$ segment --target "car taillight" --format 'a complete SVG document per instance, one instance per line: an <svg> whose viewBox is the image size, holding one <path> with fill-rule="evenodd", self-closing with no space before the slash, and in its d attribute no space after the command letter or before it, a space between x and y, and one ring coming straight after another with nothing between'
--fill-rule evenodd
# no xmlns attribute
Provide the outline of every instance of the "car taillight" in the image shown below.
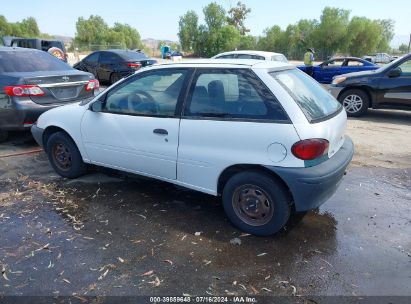
<svg viewBox="0 0 411 304"><path fill-rule="evenodd" d="M127 63L127 66L134 69L138 69L141 68L142 65L139 63Z"/></svg>
<svg viewBox="0 0 411 304"><path fill-rule="evenodd" d="M329 144L328 140L322 139L307 139L298 142L293 145L291 149L293 155L300 159L305 160L312 160L317 158L323 155L328 152Z"/></svg>
<svg viewBox="0 0 411 304"><path fill-rule="evenodd" d="M7 86L3 88L5 93L9 96L25 97L30 96L44 96L45 94L43 90L39 87L36 85L21 85L17 86Z"/></svg>
<svg viewBox="0 0 411 304"><path fill-rule="evenodd" d="M86 91L88 91L95 90L99 88L99 81L96 79L92 79L91 81L90 79L86 86Z"/></svg>

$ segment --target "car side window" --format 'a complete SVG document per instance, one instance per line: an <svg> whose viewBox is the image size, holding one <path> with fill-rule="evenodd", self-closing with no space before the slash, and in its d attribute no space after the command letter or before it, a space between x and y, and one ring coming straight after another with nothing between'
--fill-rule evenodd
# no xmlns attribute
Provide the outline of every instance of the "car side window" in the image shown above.
<svg viewBox="0 0 411 304"><path fill-rule="evenodd" d="M408 60L404 62L398 66L401 70L401 75L404 76L411 76L411 59L409 60Z"/></svg>
<svg viewBox="0 0 411 304"><path fill-rule="evenodd" d="M235 55L234 54L230 54L228 55L224 55L216 57L216 59L231 59L235 58Z"/></svg>
<svg viewBox="0 0 411 304"><path fill-rule="evenodd" d="M183 84L188 73L188 69L163 69L138 75L122 83L118 86L109 91L103 104L103 112L122 114L163 117L171 117L175 115L176 106L178 101Z"/></svg>
<svg viewBox="0 0 411 304"><path fill-rule="evenodd" d="M328 67L341 67L343 65L344 61L345 60L333 60L329 61L323 66Z"/></svg>
<svg viewBox="0 0 411 304"><path fill-rule="evenodd" d="M265 120L288 121L288 117L277 100L264 84L250 70L240 69L209 69L201 70L200 68L195 76L184 113L185 117L198 117L236 119L254 119Z"/></svg>
<svg viewBox="0 0 411 304"><path fill-rule="evenodd" d="M265 60L265 58L261 56L257 55L247 54L238 54L237 57L239 59L252 59L261 60Z"/></svg>
<svg viewBox="0 0 411 304"><path fill-rule="evenodd" d="M84 62L91 64L97 64L99 56L99 52L96 52L91 54L83 60L86 61Z"/></svg>
<svg viewBox="0 0 411 304"><path fill-rule="evenodd" d="M116 63L120 61L120 57L116 54L109 52L102 52L100 55L100 60L99 58L100 63L105 64L111 64Z"/></svg>
<svg viewBox="0 0 411 304"><path fill-rule="evenodd" d="M357 60L348 60L346 65L352 67L350 66L355 66L353 67L358 66L356 67L361 66L365 65L361 62Z"/></svg>

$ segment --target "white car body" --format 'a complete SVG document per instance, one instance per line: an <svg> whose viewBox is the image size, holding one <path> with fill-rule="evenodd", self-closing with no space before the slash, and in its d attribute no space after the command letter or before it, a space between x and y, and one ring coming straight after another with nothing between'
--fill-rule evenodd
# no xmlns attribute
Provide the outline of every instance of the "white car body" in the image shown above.
<svg viewBox="0 0 411 304"><path fill-rule="evenodd" d="M187 117L154 117L106 113L92 110L93 103L128 79L124 79L106 90L88 104L74 104L50 110L41 116L32 130L34 136L40 144L47 145L48 130L62 130L68 134L76 144L84 162L146 176L165 181L213 195L220 194L219 182L224 172L237 166L249 166L265 168L274 172L287 184L294 196L297 210L307 210L317 207L333 194L352 156L352 143L344 135L347 120L345 111L340 109L331 116L313 123L309 122L300 107L286 89L267 72L295 70L295 67L285 63L251 60L202 60L160 65L145 68L130 77L138 77L152 71L175 69L197 69L195 73L204 69L230 69L234 71L249 71L255 75L275 97L289 118L287 122L280 123L254 120L229 119L219 118L201 119ZM307 162L296 157L291 151L293 145L302 140L315 138L326 139L329 143L325 163L311 166ZM320 181L311 194L314 199L305 201L307 194L304 189L312 186L302 181L306 178L313 180L318 177ZM154 134L153 130L168 130L166 135ZM338 161L338 166L331 168L329 164ZM342 145L349 145L344 150ZM299 174L304 171L304 176Z"/></svg>
<svg viewBox="0 0 411 304"><path fill-rule="evenodd" d="M277 61L287 63L289 63L287 59L283 54L279 53L265 51L247 50L241 50L237 51L233 51L221 53L216 55L211 58L214 59L251 59L256 60Z"/></svg>

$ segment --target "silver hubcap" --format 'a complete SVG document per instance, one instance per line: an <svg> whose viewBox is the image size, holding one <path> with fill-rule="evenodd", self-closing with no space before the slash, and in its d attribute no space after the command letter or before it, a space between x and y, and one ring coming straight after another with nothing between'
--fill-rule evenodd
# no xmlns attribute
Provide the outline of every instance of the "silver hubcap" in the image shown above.
<svg viewBox="0 0 411 304"><path fill-rule="evenodd" d="M343 101L343 105L346 111L350 113L355 113L359 111L360 111L363 106L363 101L361 97L357 95L348 95Z"/></svg>

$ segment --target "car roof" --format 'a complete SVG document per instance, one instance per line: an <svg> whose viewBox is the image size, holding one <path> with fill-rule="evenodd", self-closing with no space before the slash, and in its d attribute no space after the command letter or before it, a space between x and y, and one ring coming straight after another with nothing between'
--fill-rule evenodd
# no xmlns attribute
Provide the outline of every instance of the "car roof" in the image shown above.
<svg viewBox="0 0 411 304"><path fill-rule="evenodd" d="M44 52L42 51L37 49L29 48L16 47L6 46L0 46L0 51L12 51L29 52Z"/></svg>
<svg viewBox="0 0 411 304"><path fill-rule="evenodd" d="M267 61L251 59L194 59L192 60L188 60L180 61L176 63L162 63L154 65L155 66L187 67L199 67L220 68L241 67L261 69L279 70L295 68L295 66L288 63L276 61Z"/></svg>
<svg viewBox="0 0 411 304"><path fill-rule="evenodd" d="M144 53L140 50L132 50L116 49L109 49L105 50L101 50L98 52L111 52L120 54L131 53Z"/></svg>
<svg viewBox="0 0 411 304"><path fill-rule="evenodd" d="M265 51L251 50L239 50L237 51L232 51L220 53L214 56L214 57L223 55L238 54L247 54L260 55L265 57L269 56L280 55L284 55L280 53L278 53Z"/></svg>

